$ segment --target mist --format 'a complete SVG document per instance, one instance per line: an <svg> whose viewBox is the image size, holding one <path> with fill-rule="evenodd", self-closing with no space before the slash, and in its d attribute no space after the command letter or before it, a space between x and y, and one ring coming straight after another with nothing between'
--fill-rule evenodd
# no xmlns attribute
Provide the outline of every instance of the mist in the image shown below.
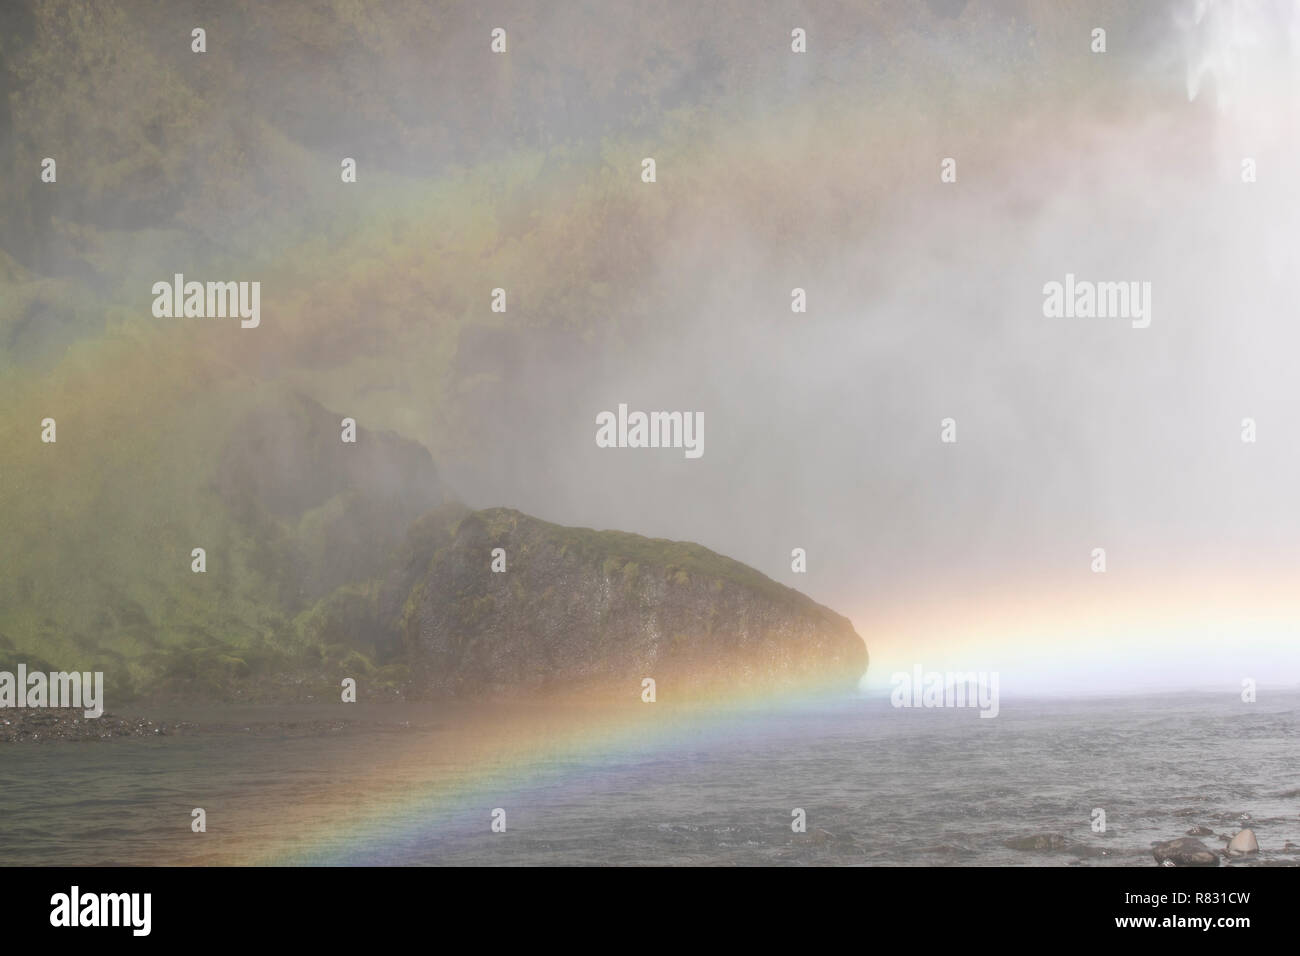
<svg viewBox="0 0 1300 956"><path fill-rule="evenodd" d="M1079 691L1235 684L1239 672L1288 684L1300 677L1295 627L1257 620L1294 600L1297 537L1294 370L1294 182L1285 165L1295 150L1296 65L1293 16L1275 33L1275 8L1239 9L1235 25L1213 4L1196 23L1190 6L1151 7L1124 37L1125 52L1070 64L1097 74L1095 95L1071 103L1031 88L1033 67L971 61L950 67L962 85L915 116L892 103L918 94L895 86L870 105L755 102L721 120L742 137L764 121L775 128L739 150L720 133L709 157L726 172L632 281L648 323L617 357L581 342L501 366L497 397L475 399L495 450L452 476L478 503L505 502L559 521L695 540L745 561L851 616L880 665L918 661L1013 668L1030 691ZM593 445L594 415L621 402L643 409L702 409L708 424L708 452L696 462L668 450L607 451ZM1153 288L1149 328L1114 318L1044 318L1043 286L1070 273L1082 279L1149 282ZM1030 652L1013 651L996 632L1020 622L977 610L936 633L898 609L993 599L1046 607ZM905 75L960 28L919 39L893 71ZM958 158L958 182L939 184L939 158ZM807 289L808 314L790 313L791 288ZM1153 621L1140 611L1144 599L1162 602L1179 597ZM790 572L791 548L808 550L808 574ZM1106 548L1106 578L1089 570L1092 548ZM1243 156L1271 171L1243 184ZM1211 624L1208 601L1215 590L1232 593ZM940 421L956 419L957 443L940 444ZM1263 594L1237 594L1240 579L1268 581ZM1258 443L1242 443L1243 418L1258 422ZM664 163L659 190L674 190L674 167ZM1160 633L1156 648L1134 646L1134 636ZM1103 582L1126 600L1105 608ZM1206 633L1231 633L1233 654Z"/></svg>
<svg viewBox="0 0 1300 956"><path fill-rule="evenodd" d="M4 241L11 273L47 285L12 307L6 364L15 407L58 378L68 347L131 334L200 352L222 382L289 382L329 408L424 443L444 480L471 507L511 506L554 522L701 542L849 616L872 653L871 685L915 664L1003 670L1006 693L1067 693L1300 682L1297 421L1294 227L1300 20L1283 4L998 4L927 3L857 7L706 4L691 12L565 11L548 20L522 6L418 15L404 7L356 28L369 47L313 56L273 14L241 6L212 31L247 40L194 86L193 128L154 131L152 164L102 194L73 170L114 156L112 137L47 141L9 117L7 148L26 162L62 148L60 198L21 199L32 233L15 226ZM175 273L262 281L261 328L175 335L149 316L149 285ZM703 414L706 452L597 447L597 415L619 407ZM1114 317L1045 317L1044 286L1067 279L1151 284L1149 327ZM515 55L497 70L466 51L483 47L496 17L510 29ZM152 19L126 9L149 48L194 19L186 9ZM358 189L339 196L338 157L359 155ZM293 85L265 88L274 63L293 65ZM203 162L228 169L230 180L199 187ZM807 28L809 53L789 53L790 25ZM488 293L505 287L510 309L492 316ZM59 296L107 302L109 311L66 306ZM653 185L638 179L644 156L658 161ZM1107 52L1089 50L1094 27L1107 29ZM806 549L807 573L791 571L793 548ZM791 312L794 288L806 290L807 313ZM956 159L956 182L941 182L943 159ZM1093 549L1105 548L1105 574L1093 570ZM158 53L159 72L186 53Z"/></svg>

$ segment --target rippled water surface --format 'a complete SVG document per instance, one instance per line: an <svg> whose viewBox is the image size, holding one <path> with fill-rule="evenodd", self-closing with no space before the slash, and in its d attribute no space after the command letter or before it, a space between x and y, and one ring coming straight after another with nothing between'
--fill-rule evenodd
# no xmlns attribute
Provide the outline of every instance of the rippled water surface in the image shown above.
<svg viewBox="0 0 1300 956"><path fill-rule="evenodd" d="M620 864L1153 865L1150 845L1204 825L1215 850L1244 825L1256 830L1262 853L1230 865L1300 865L1300 692L1272 693L1249 705L1227 695L1183 695L1061 702L1003 700L997 719L979 719L975 710L895 710L880 698L684 714L646 704L615 721L572 715L554 729L527 708L462 707L452 713L406 708L366 711L345 727L314 726L339 711L218 711L197 717L203 731L189 736L0 745L0 862L47 864L172 863ZM1054 835L1052 849L1015 849L1021 838ZM207 833L190 832L191 810L206 810ZM806 811L808 833L791 832L792 809ZM1105 810L1106 833L1091 832L1092 809ZM495 808L505 810L506 833L490 832Z"/></svg>

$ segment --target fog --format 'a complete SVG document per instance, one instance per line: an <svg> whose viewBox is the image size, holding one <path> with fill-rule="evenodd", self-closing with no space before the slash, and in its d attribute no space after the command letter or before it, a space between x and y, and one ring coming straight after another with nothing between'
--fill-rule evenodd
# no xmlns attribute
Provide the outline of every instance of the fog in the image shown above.
<svg viewBox="0 0 1300 956"><path fill-rule="evenodd" d="M1296 633L1255 627L1270 597L1290 605L1297 587L1296 327L1294 321L1296 100L1295 17L1266 5L1207 5L1199 23L1191 6L1150 7L1143 22L1109 34L1113 52L1065 67L1085 91L1073 100L1035 95L1025 69L965 57L957 123L946 123L940 98L919 118L889 104L893 87L874 106L846 114L871 131L838 129L816 100L725 118L735 129L769 122L783 132L757 141L748 155L714 144L737 167L732 191L708 194L698 219L685 218L636 282L649 298L650 328L620 356L574 347L568 363L547 354L509 366L498 404L484 399L483 420L498 440L493 454L452 476L480 504L506 502L559 521L695 540L752 564L852 617L879 660L1014 668L1032 690L1233 684L1243 675L1286 683L1300 678ZM678 450L596 449L593 417L623 401L633 409L702 410L707 423L704 457L687 461ZM1048 604L1035 650L1011 653L995 633L997 614L954 623L945 634L909 639L907 617L891 611L985 596ZM1123 318L1044 318L1043 286L1070 273L1082 280L1151 282L1151 326L1139 329ZM1120 577L1138 596L1101 614L1098 632L1118 636L1105 664L1078 650L1079 590L1098 585L1090 566L1092 548L1106 548L1108 581ZM1222 615L1238 656L1206 642L1205 582L1233 594L1241 577L1269 584ZM1145 594L1181 597L1164 613L1160 645L1138 650L1123 626ZM939 184L939 158L957 158L958 182ZM790 313L790 289L807 289L808 314ZM808 550L808 574L790 572L791 548ZM957 443L940 443L940 421L956 419ZM1257 161L1258 182L1242 182L1242 158ZM663 163L657 190L673 190L673 167ZM1257 442L1242 442L1243 418L1256 420ZM957 25L931 49L963 42ZM786 225L752 230L768 215Z"/></svg>
<svg viewBox="0 0 1300 956"><path fill-rule="evenodd" d="M808 4L664 11L657 6L559 11L551 20L517 6L424 15L407 6L353 26L369 53L309 56L282 20L264 35L251 7L214 22L204 96L227 78L239 92L194 121L219 128L242 187L200 190L182 161L202 138L164 141L159 153L176 195L56 207L50 221L88 221L120 236L123 264L77 282L147 318L149 283L183 269L201 279L262 279L262 327L233 335L239 375L293 381L328 406L426 443L446 480L471 506L513 506L548 520L695 541L749 564L854 619L882 682L894 666L1007 668L1028 692L1300 681L1300 644L1294 627L1300 535L1295 303L1300 22L1293 5L1210 2L1098 6L1009 3L978 9L935 0L923 6ZM463 264L433 248L368 280L334 277L361 304L333 314L334 287L289 299L266 264L294 278L293 256L350 241L332 215L363 223L374 201L400 224L403 191L483 169L488 180L513 164L536 169L445 232L449 242L497 227L456 294L486 315L489 289L506 287L511 310L478 328L419 283L456 284ZM704 451L596 447L596 415L619 407L704 414ZM1151 283L1150 327L1119 317L1044 317L1044 284L1079 281ZM68 275L72 241L53 227L24 249L11 228L6 251L36 275ZM548 211L569 215L587 234L551 237L544 265L520 266L522 234L545 227ZM244 124L255 109L293 162L262 166ZM358 192L337 198L338 155L362 155ZM486 67L489 29L499 21L511 31L509 59ZM193 17L137 19L156 44ZM391 240L414 248L444 227L427 219ZM49 148L13 127L10 151L39 158ZM49 359L25 351L10 362L43 375ZM341 84L351 99L313 95L313 80ZM789 52L791 26L808 29L808 53ZM639 181L641 157L657 158L657 182ZM791 571L791 549L807 550L807 574ZM1107 29L1106 53L1089 50L1096 26ZM793 288L806 290L807 313L791 312ZM221 53L222 33L253 40ZM956 159L956 182L939 179L946 157ZM1105 576L1093 572L1094 548L1106 549ZM952 418L957 441L941 442L942 421ZM1254 160L1257 181L1243 183L1243 159Z"/></svg>

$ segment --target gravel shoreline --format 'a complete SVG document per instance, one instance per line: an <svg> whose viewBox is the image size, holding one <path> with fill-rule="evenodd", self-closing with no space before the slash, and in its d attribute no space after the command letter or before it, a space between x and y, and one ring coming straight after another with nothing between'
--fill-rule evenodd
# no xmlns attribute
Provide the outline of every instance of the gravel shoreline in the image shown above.
<svg viewBox="0 0 1300 956"><path fill-rule="evenodd" d="M155 716L123 715L107 712L96 718L86 718L81 709L0 709L0 744L37 744L57 742L103 741L128 738L191 736L202 734L231 734L276 737L317 736L352 730L383 731L409 730L424 722L398 719L400 714L357 713L346 717L324 717L308 708L300 717L285 714L283 707L275 714L222 713L198 720Z"/></svg>
<svg viewBox="0 0 1300 956"><path fill-rule="evenodd" d="M126 737L169 736L187 733L198 729L196 724L184 721L157 721L139 717L124 717L106 712L97 718L86 718L83 711L75 709L14 709L0 712L0 743L14 743L62 740L103 740Z"/></svg>

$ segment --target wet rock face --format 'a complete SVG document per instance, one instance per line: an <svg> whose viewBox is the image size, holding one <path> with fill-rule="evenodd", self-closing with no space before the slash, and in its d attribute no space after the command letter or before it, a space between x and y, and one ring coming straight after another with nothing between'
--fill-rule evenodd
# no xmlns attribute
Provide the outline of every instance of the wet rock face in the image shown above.
<svg viewBox="0 0 1300 956"><path fill-rule="evenodd" d="M1184 837L1156 844L1153 848L1153 855L1156 862L1161 865L1176 866L1219 866L1219 856L1197 838Z"/></svg>
<svg viewBox="0 0 1300 956"><path fill-rule="evenodd" d="M867 667L866 648L847 619L747 567L697 545L650 539L627 533L560 527L508 509L466 514L442 541L430 541L422 578L411 589L400 628L411 660L416 693L467 693L506 688L562 692L590 683L627 683L637 694L643 677L655 678L659 695L684 687L788 687L825 678L850 689ZM504 550L505 572L492 572L493 551Z"/></svg>

